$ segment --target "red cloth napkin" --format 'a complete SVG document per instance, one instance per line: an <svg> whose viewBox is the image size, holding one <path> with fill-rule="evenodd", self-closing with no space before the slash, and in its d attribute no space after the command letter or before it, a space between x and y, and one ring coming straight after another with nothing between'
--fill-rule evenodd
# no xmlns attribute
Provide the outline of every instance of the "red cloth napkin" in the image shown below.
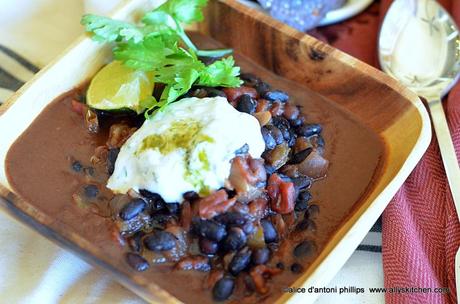
<svg viewBox="0 0 460 304"><path fill-rule="evenodd" d="M413 172L385 210L383 217L383 253L384 283L386 288L399 287L416 287L429 288L447 287L451 290L447 293L385 293L386 303L456 303L454 263L456 251L460 244L460 226L447 182L436 139L434 135L428 150ZM310 34L378 68L377 51L377 40L380 24L392 0L383 0L375 3L363 13L354 18L339 24L313 30ZM460 84L458 84L448 96L445 108L457 155L460 160ZM440 2L453 16L460 25L460 0L440 0Z"/></svg>

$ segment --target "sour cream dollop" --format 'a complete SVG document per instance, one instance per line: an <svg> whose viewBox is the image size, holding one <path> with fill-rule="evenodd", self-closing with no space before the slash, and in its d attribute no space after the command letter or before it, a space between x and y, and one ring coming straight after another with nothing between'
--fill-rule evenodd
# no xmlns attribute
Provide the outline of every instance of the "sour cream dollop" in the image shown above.
<svg viewBox="0 0 460 304"><path fill-rule="evenodd" d="M108 181L107 187L117 193L126 193L130 189L138 190L143 189L159 194L167 202L182 202L184 192L193 191L203 194L209 193L222 187L229 176L231 165L231 161L235 156L235 152L247 144L249 148L248 153L254 158L259 158L265 149L265 145L257 119L251 115L239 112L223 97L207 98L194 98L185 98L170 105L163 111L158 113L152 118L145 121L141 128L136 131L121 148L120 152L116 161L114 172Z"/></svg>

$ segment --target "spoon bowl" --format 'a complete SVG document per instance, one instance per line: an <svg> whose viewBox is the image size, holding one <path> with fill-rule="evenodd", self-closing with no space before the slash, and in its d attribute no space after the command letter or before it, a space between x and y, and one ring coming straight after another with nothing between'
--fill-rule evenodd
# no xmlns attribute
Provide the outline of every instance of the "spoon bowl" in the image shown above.
<svg viewBox="0 0 460 304"><path fill-rule="evenodd" d="M397 79L412 90L429 101L441 98L446 94L456 82L460 71L460 34L457 26L451 17L442 6L433 0L416 1L412 0L396 0L389 9L382 26L379 39L379 58L382 70Z"/></svg>
<svg viewBox="0 0 460 304"><path fill-rule="evenodd" d="M452 197L458 216L460 216L460 169L441 101L458 80L460 69L460 41L459 30L453 19L436 0L395 0L389 9L382 25L379 40L379 59L382 70L397 79L407 87L426 99L437 138ZM457 295L457 300L460 299L460 247L455 255L455 272Z"/></svg>

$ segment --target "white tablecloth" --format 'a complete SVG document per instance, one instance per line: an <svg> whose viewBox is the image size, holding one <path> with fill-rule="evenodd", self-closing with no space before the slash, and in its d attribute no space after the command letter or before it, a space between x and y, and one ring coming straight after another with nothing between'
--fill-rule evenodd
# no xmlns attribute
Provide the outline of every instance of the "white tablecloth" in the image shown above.
<svg viewBox="0 0 460 304"><path fill-rule="evenodd" d="M2 247L0 254L0 303L38 303L144 303L141 299L115 282L102 271L93 268L74 255L58 247L49 241L0 212L0 243ZM67 47L83 30L79 23L80 18L86 8L82 0L0 0L1 7L0 14L0 102L4 100L32 76L37 70L45 65ZM367 287L383 287L381 247L381 232L370 232L366 239L328 286L348 287L353 286L366 288L365 294L353 295L323 294L316 303L384 303L383 295L369 294ZM86 9L107 10L104 2L112 5L119 0L87 0Z"/></svg>

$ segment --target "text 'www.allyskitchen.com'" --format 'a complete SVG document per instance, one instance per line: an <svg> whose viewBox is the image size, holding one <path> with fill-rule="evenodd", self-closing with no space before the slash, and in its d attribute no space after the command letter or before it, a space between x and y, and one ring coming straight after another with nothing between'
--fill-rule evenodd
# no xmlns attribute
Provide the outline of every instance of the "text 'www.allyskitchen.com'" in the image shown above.
<svg viewBox="0 0 460 304"><path fill-rule="evenodd" d="M299 293L322 294L328 294L332 293L339 294L361 294L366 292L373 293L391 293L395 294L416 293L448 293L450 292L449 288L445 287L387 287L389 288L377 287L374 288L370 287L366 288L362 287L352 286L347 286L321 287L317 287L311 286L307 288L305 287L286 287L282 289L286 293Z"/></svg>

